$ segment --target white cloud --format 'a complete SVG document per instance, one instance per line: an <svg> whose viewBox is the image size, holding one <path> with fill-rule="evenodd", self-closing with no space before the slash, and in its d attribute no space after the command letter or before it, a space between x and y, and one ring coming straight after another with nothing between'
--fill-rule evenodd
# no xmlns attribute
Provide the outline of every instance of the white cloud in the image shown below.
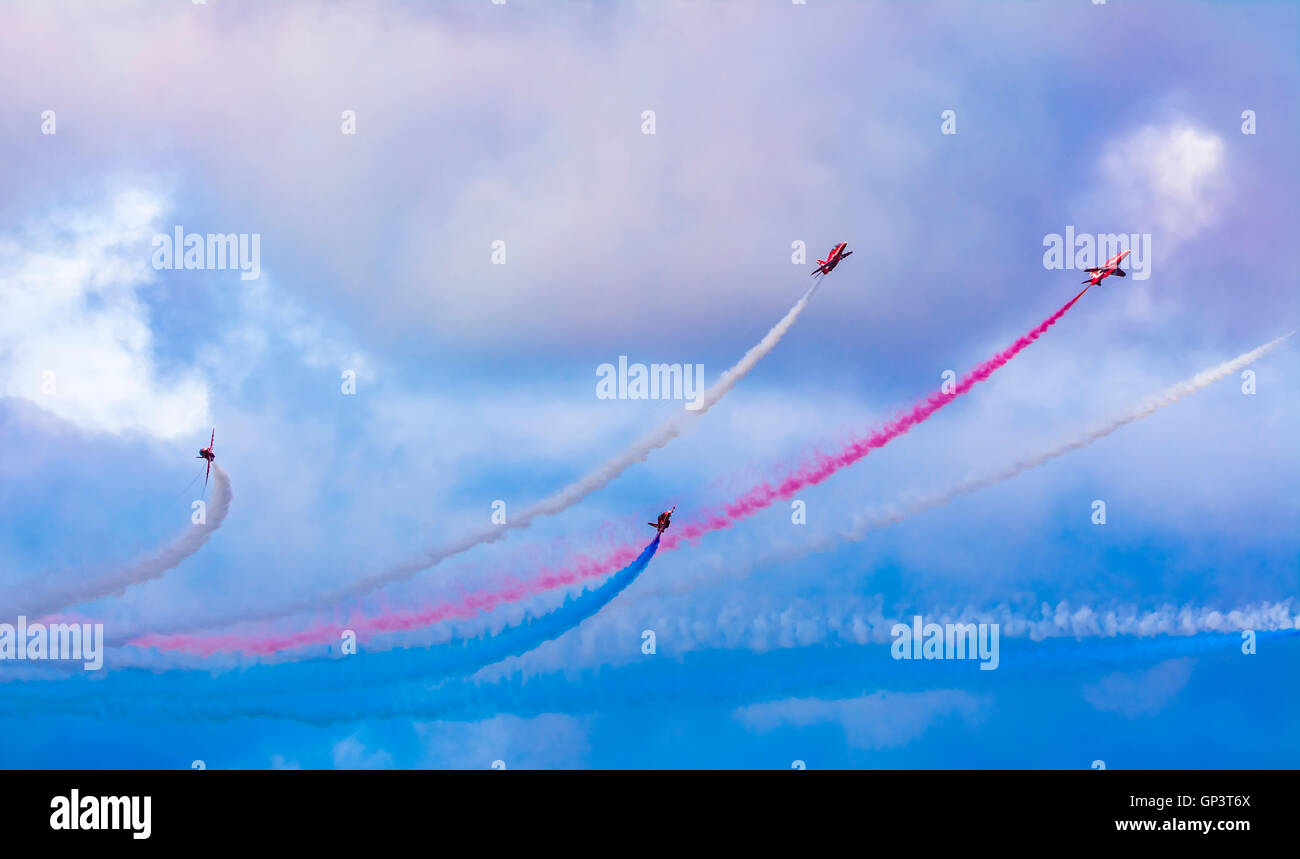
<svg viewBox="0 0 1300 859"><path fill-rule="evenodd" d="M337 742L332 749L333 762L336 769L391 769L394 765L394 760L390 753L381 749L372 751L354 734Z"/></svg>
<svg viewBox="0 0 1300 859"><path fill-rule="evenodd" d="M1106 193L1132 221L1134 231L1155 233L1165 250L1190 238L1219 219L1227 188L1224 140L1213 133L1182 122L1160 126L1146 126L1127 138L1109 142L1100 161L1101 170L1110 186Z"/></svg>
<svg viewBox="0 0 1300 859"><path fill-rule="evenodd" d="M184 143L185 170L204 177L205 188L250 188L258 228L319 274L318 289L358 307L358 320L432 329L447 342L475 340L496 347L505 337L570 346L580 333L604 344L632 341L646 331L713 332L720 317L760 320L796 296L808 277L788 261L789 241L802 236L824 254L823 224L849 219L824 212L844 181L828 158L837 126L797 121L815 69L776 70L769 58L795 32L815 33L828 50L851 41L843 32L820 33L813 18L770 9L756 21L748 4L733 3L716 10L629 4L594 17L527 14L518 24L533 27L529 37L418 9L389 19L340 6L312 14L258 6L244 28L213 27L187 9L112 19L121 42L104 43L105 18L35 13L7 38L17 63L28 65L62 109L78 117L79 137L137 124ZM918 149L939 149L937 135L909 139L901 129L876 125L862 169L886 175L915 163ZM887 86L856 94L855 117L937 90L933 65L870 55L873 68L915 70L907 96ZM146 110L117 96L154 87L160 68L175 89L211 89L202 117L159 100ZM908 238L882 202L853 217L852 232L893 247ZM750 41L720 42L709 29L722 16L771 44L771 50L752 50ZM133 45L150 47L153 69L148 72L112 60ZM340 109L358 109L358 135L339 134ZM468 132L440 142L432 158L427 141L450 123ZM507 239L509 265L490 265L490 242ZM318 63L336 50L358 58L348 70ZM658 134L641 134L641 111L658 110ZM287 69L311 86L267 86ZM735 287L715 282L720 271L737 268ZM277 115L277 134L248 135ZM218 89L205 84L216 66L227 70ZM852 17L869 21L881 13L853 8ZM519 87L517 68L529 68L529 86ZM478 82L473 94L460 85L467 78ZM768 277L776 261L781 281Z"/></svg>
<svg viewBox="0 0 1300 859"><path fill-rule="evenodd" d="M101 211L66 212L29 227L21 239L0 240L0 357L0 377L4 395L31 400L83 429L109 433L142 432L167 440L190 434L208 424L209 395L206 383L193 373L163 374L156 365L148 311L138 291L153 279L149 248L165 205L159 197L140 191L118 193Z"/></svg>
<svg viewBox="0 0 1300 859"><path fill-rule="evenodd" d="M527 719L510 716L500 716L474 723L437 722L415 724L416 732L425 746L424 766L454 769L489 769L495 761L500 761L509 769L549 769L583 767L590 750L584 720L559 714L545 714Z"/></svg>
<svg viewBox="0 0 1300 859"><path fill-rule="evenodd" d="M302 768L297 762L288 760L283 754L276 753L271 756L271 768L274 770L298 770Z"/></svg>
<svg viewBox="0 0 1300 859"><path fill-rule="evenodd" d="M208 371L210 378L218 379L232 391L237 391L262 363L275 343L283 342L303 366L316 370L330 370L337 374L344 370L356 372L358 383L370 383L376 378L376 367L370 356L350 342L342 326L305 309L302 303L280 288L274 277L265 272L258 279L241 284L234 306L235 320L219 331L214 340L200 347L197 353L198 363Z"/></svg>
<svg viewBox="0 0 1300 859"><path fill-rule="evenodd" d="M1175 698L1187 684L1191 676L1195 660L1182 658L1164 661L1145 671L1109 674L1084 690L1085 700L1098 710L1119 713L1131 718L1156 714Z"/></svg>
<svg viewBox="0 0 1300 859"><path fill-rule="evenodd" d="M942 716L957 715L968 721L976 716L980 708L980 701L969 693L951 690L937 690L917 693L896 693L880 691L859 698L831 700L821 699L791 699L745 706L735 711L735 717L751 730L763 733L782 727L802 727L829 722L839 723L844 730L846 741L851 747L872 750L904 746L920 736Z"/></svg>

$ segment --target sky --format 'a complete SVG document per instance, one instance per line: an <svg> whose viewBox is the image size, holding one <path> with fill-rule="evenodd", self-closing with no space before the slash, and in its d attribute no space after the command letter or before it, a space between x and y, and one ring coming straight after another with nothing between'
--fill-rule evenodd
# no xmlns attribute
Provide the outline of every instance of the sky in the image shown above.
<svg viewBox="0 0 1300 859"><path fill-rule="evenodd" d="M1300 361L1294 340L1085 444L1071 445L1179 383L1298 329L1300 70L1296 6L1287 3L1037 2L334 3L15 3L0 12L0 625L15 623L38 594L61 594L58 619L104 625L104 666L0 659L0 766L11 768L840 768L1297 768L1296 616L1300 616ZM1052 235L1138 235L1126 278L1105 278L1034 342L917 426L821 481L695 540L678 537L750 491L873 432L1018 340L1077 294L1084 273L1047 262ZM702 415L673 400L600 398L602 364L697 364L711 386L797 304L825 250L844 240L851 250L762 359ZM893 625L914 618L998 623L1000 661L893 659ZM159 239L180 231L257 238L257 266L178 270L156 264ZM555 514L519 520L538 503L620 457L627 466ZM615 577L655 536L645 523L675 504L673 523L648 563ZM194 457L215 429L216 484ZM423 613L428 621L378 629L375 620Z"/></svg>

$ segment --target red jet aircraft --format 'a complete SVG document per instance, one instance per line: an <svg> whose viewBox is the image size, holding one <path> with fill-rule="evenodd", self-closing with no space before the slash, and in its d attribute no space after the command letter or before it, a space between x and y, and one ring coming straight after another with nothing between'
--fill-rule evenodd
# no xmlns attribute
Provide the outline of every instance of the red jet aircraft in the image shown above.
<svg viewBox="0 0 1300 859"><path fill-rule="evenodd" d="M842 242L832 248L825 260L818 260L818 267L810 274L815 275L819 274L829 274L838 264L842 260L854 252L846 251L847 242Z"/></svg>
<svg viewBox="0 0 1300 859"><path fill-rule="evenodd" d="M206 490L206 485L210 474L211 464L215 459L215 455L213 451L215 436L215 430L213 428L209 446L200 450L196 458L201 458L207 460L207 469L205 473L205 482L204 487Z"/></svg>
<svg viewBox="0 0 1300 859"><path fill-rule="evenodd" d="M657 529L657 535L661 535L666 530L670 527L671 517L675 509L675 503L671 510L662 512L658 517L657 522L647 524Z"/></svg>
<svg viewBox="0 0 1300 859"><path fill-rule="evenodd" d="M1124 250L1111 258L1099 267L1083 269L1092 276L1081 282L1097 286L1106 276L1115 275L1121 277L1126 277L1126 273L1119 268L1121 261L1132 251Z"/></svg>

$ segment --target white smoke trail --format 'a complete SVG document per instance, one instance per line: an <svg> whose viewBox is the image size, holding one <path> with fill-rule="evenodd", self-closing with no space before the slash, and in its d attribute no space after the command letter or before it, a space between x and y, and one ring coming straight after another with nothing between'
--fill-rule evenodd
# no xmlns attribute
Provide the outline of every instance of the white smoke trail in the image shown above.
<svg viewBox="0 0 1300 859"><path fill-rule="evenodd" d="M97 712L196 721L259 716L324 723L395 717L458 718L538 711L574 713L671 701L684 706L712 706L723 700L743 704L798 695L852 696L903 680L890 653L894 624L912 625L912 612L882 611L882 597L829 606L803 605L735 612L725 624L684 623L678 628L656 626L667 660L646 660L640 650L640 626L615 643L569 640L574 646L543 660L540 648L522 662L515 656L481 672L444 675L439 683L396 684L363 696L352 695L350 684L332 684L338 664L317 665L322 674L306 689L289 678L251 690L241 688L243 672L213 674L215 666L206 660L188 669L172 664L167 672L108 677L104 682L86 683L82 671L60 681L14 683L0 699L0 713L28 717L37 712L84 713L91 697ZM1247 629L1264 638L1298 629L1292 601L1259 603L1223 610L1202 606L1165 604L1153 609L1041 603L1038 608L944 609L922 614L926 623L998 623L1003 671L1076 669L1173 653L1207 652L1240 644L1224 637ZM420 651L401 649L396 657L415 663L424 658ZM907 672L908 678L930 686L934 675ZM949 675L966 662L950 662Z"/></svg>
<svg viewBox="0 0 1300 859"><path fill-rule="evenodd" d="M677 413L644 438L573 483L511 516L507 524L490 526L429 550L407 561L365 577L335 590L314 595L264 610L240 610L224 615L190 619L170 626L153 624L144 629L123 631L112 637L110 643L122 643L145 631L159 634L208 628L240 621L270 621L301 612L332 606L342 601L359 597L390 584L405 580L426 569L477 546L503 539L511 531L526 528L536 519L560 513L609 483L629 467L643 461L653 450L664 447L714 406L774 348L795 323L817 290L820 282L820 277L773 327L709 388L698 397L698 407Z"/></svg>
<svg viewBox="0 0 1300 859"><path fill-rule="evenodd" d="M1205 370L1146 399L1143 403L1115 419L1034 456L1022 459L1000 470L981 477L969 479L947 490L903 507L858 517L852 528L840 535L844 540L861 540L869 531L881 529L915 515L947 504L956 498L1013 478L1026 471L1099 440L1134 422L1150 416L1163 409L1229 375L1233 374L1262 357L1297 332L1293 331L1237 357Z"/></svg>
<svg viewBox="0 0 1300 859"><path fill-rule="evenodd" d="M676 614L658 616L634 612L625 622L631 632L653 627L673 652L748 648L759 652L833 642L864 644L891 642L895 623L911 624L915 615L921 615L925 623L949 624L998 623L1001 637L1026 640L1142 638L1237 632L1242 630L1271 631L1296 629L1300 609L1290 600L1274 602L1264 601L1223 610L1205 606L1163 604L1146 610L1133 605L1094 606L1044 602L1029 610L1002 605L991 609L945 608L911 612L885 611L882 596L840 598L831 606L804 600L748 609L731 604L710 624ZM628 630L595 630L587 640L573 644L577 651L555 653L556 668L579 665L583 657L607 657L612 649L603 635L621 639ZM530 661L530 670L543 670L545 666Z"/></svg>
<svg viewBox="0 0 1300 859"><path fill-rule="evenodd" d="M476 545L501 539L508 531L526 528L537 518L558 514L607 485L629 467L645 460L653 450L664 447L719 401L772 350L798 319L819 286L815 283L770 331L698 398L698 408L679 412L632 446L561 490L512 515L507 524L486 529L447 545L434 548L404 564L360 580L334 594L312 601L330 603L364 594L390 583L402 580L447 558L462 553Z"/></svg>
<svg viewBox="0 0 1300 859"><path fill-rule="evenodd" d="M1233 607L1148 602L1146 606L1117 602L1094 604L1026 600L986 607L951 605L917 606L915 610L900 609L896 596L839 593L795 600L774 596L752 596L732 590L702 601L699 595L647 604L620 602L618 611L599 615L574 634L555 640L523 657L512 658L484 670L480 676L487 683L519 671L548 672L633 664L644 657L640 650L644 630L654 630L659 651L672 659L687 653L747 650L759 653L814 646L889 644L895 623L910 625L917 614L927 623L997 623L1003 639L1029 641L1144 638L1237 632L1248 629L1259 632L1298 629L1300 607L1291 599L1250 603ZM147 654L124 654L138 664L166 665ZM390 644L418 649L423 644L420 637L412 635ZM211 665L196 660L183 664Z"/></svg>
<svg viewBox="0 0 1300 859"><path fill-rule="evenodd" d="M121 594L127 588L159 577L197 552L223 523L228 513L232 498L232 490L228 476L220 465L212 465L214 494L207 508L205 523L190 525L182 534L154 553L103 575L83 580L71 581L46 575L13 589L4 599L0 617L27 616L33 620L67 608L104 597Z"/></svg>

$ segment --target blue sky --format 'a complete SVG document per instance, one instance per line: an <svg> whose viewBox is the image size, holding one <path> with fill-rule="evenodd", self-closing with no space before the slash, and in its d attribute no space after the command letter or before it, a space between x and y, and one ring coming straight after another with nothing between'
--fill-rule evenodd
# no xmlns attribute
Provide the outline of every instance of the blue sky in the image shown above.
<svg viewBox="0 0 1300 859"><path fill-rule="evenodd" d="M495 499L517 511L585 474L679 411L681 403L597 399L596 367L617 360L702 363L710 384L768 330L807 288L811 261L842 239L854 250L771 354L689 431L571 509L346 606L334 618L431 603L648 536L644 522L675 501L682 524L803 458L863 432L1005 346L1075 294L1081 274L1044 268L1044 238L1057 232L1150 234L1150 277L1107 280L1023 354L925 424L801 496L808 522L794 525L787 504L652 561L636 583L574 631L471 676L342 686L337 661L258 668L283 687L272 703L243 696L229 659L193 660L115 649L95 677L0 661L9 701L0 713L2 767L248 767L780 767L1107 767L1300 766L1293 682L1300 642L1278 632L1243 656L1236 632L1176 637L1178 615L1297 616L1300 357L1286 344L1253 365L1256 393L1245 396L1239 373L1071 454L857 540L840 538L858 516L947 488L1078 436L1166 387L1297 328L1297 9L1284 3L753 4L209 3L42 6L4 11L0 233L0 593L40 575L87 582L150 552L188 526L196 452L212 427L235 494L229 517L199 552L162 577L73 610L114 630L184 629L206 613L254 613L320 594L488 524ZM1005 641L1008 656L1052 645L1052 659L1008 659L997 669L891 661L878 624L920 613L1045 620L1061 607L1156 620L1159 634ZM430 647L491 635L558 604L558 592L478 617L364 643L348 678L387 663L419 678ZM261 273L154 270L151 239L174 229L260 235ZM296 630L320 618L295 615L264 629ZM343 371L356 372L357 394L340 393ZM645 629L656 632L657 654L640 651Z"/></svg>

